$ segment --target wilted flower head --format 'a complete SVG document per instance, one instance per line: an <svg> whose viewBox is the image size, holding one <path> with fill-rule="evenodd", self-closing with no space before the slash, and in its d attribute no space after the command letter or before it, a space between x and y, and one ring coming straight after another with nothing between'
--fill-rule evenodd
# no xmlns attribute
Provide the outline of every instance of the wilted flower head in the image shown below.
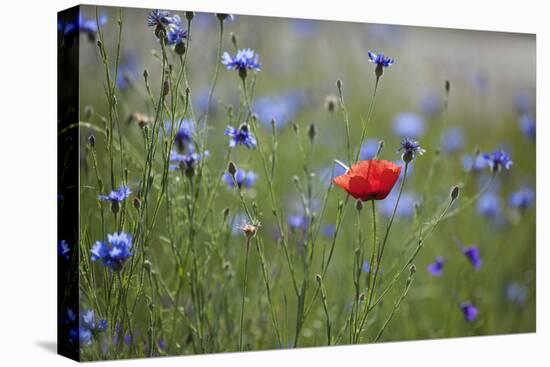
<svg viewBox="0 0 550 367"><path fill-rule="evenodd" d="M466 301L460 305L460 308L463 313L464 317L467 322L472 322L476 320L478 314L478 310L470 301Z"/></svg>
<svg viewBox="0 0 550 367"><path fill-rule="evenodd" d="M233 177L229 172L225 172L223 177L228 186L231 188L235 187L235 182L238 188L249 188L253 186L257 179L256 173L250 170L248 171L237 169Z"/></svg>
<svg viewBox="0 0 550 367"><path fill-rule="evenodd" d="M108 267L114 271L120 271L126 261L132 254L131 248L132 248L132 236L123 232L107 234L107 242L97 241L93 246L91 250L91 261L101 260L104 266Z"/></svg>
<svg viewBox="0 0 550 367"><path fill-rule="evenodd" d="M442 257L438 256L433 263L430 263L427 267L427 271L433 276L440 277L443 273L443 269L445 261Z"/></svg>
<svg viewBox="0 0 550 367"><path fill-rule="evenodd" d="M253 49L247 48L249 49L242 49L237 52L236 55L232 56L226 51L222 56L222 64L226 65L228 70L237 70L242 78L246 77L247 71L250 70L260 71L261 65L259 62L259 55L252 50Z"/></svg>
<svg viewBox="0 0 550 367"><path fill-rule="evenodd" d="M427 151L421 147L417 141L410 138L406 138L402 140L400 148L399 147L398 152L402 152L402 158L405 163L408 163L415 159L416 155L422 155Z"/></svg>
<svg viewBox="0 0 550 367"><path fill-rule="evenodd" d="M425 128L425 122L423 118L415 113L401 113L394 117L392 124L393 130L396 135L402 138L418 138L424 134Z"/></svg>
<svg viewBox="0 0 550 367"><path fill-rule="evenodd" d="M141 128L143 128L151 124L153 120L150 116L140 112L133 112L128 119L128 122L134 122Z"/></svg>
<svg viewBox="0 0 550 367"><path fill-rule="evenodd" d="M233 128L235 127L229 126L227 127L224 133L225 135L230 137L229 147L233 148L239 145L243 145L250 149L251 148L255 148L257 144L256 138L250 131L249 125L243 122L238 129Z"/></svg>
<svg viewBox="0 0 550 367"><path fill-rule="evenodd" d="M241 231L249 239L254 237L261 226L259 222L244 222L237 226L237 229Z"/></svg>
<svg viewBox="0 0 550 367"><path fill-rule="evenodd" d="M509 201L509 205L514 208L522 209L526 209L533 205L534 199L535 194L532 188L528 186L524 186L519 190L510 194Z"/></svg>
<svg viewBox="0 0 550 367"><path fill-rule="evenodd" d="M339 102L337 97L334 95L329 95L325 97L325 104L324 102L325 109L331 113L333 113L336 109L338 105Z"/></svg>
<svg viewBox="0 0 550 367"><path fill-rule="evenodd" d="M122 185L119 189L111 191L112 192L107 195L99 195L99 200L104 201L117 202L119 203L129 197L129 196L132 192L130 188L128 186Z"/></svg>
<svg viewBox="0 0 550 367"><path fill-rule="evenodd" d="M489 154L484 154L483 156L487 161L489 166L493 172L497 172L504 168L509 171L513 163L510 158L509 154L502 150L497 150Z"/></svg>

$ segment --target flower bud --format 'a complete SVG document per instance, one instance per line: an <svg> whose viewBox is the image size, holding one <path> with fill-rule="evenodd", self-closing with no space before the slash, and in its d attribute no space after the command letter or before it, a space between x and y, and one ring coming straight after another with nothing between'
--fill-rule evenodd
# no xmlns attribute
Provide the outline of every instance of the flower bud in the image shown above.
<svg viewBox="0 0 550 367"><path fill-rule="evenodd" d="M184 42L180 42L176 44L174 50L178 55L182 56L185 54L186 48L185 44Z"/></svg>
<svg viewBox="0 0 550 367"><path fill-rule="evenodd" d="M224 21L228 16L229 18L229 14L218 13L216 15L217 17L220 21Z"/></svg>
<svg viewBox="0 0 550 367"><path fill-rule="evenodd" d="M445 83L445 91L447 95L450 93L450 89L451 85L449 80L446 80Z"/></svg>
<svg viewBox="0 0 550 367"><path fill-rule="evenodd" d="M230 210L227 206L223 211L222 215L223 217L223 218L224 223L227 219L230 212Z"/></svg>
<svg viewBox="0 0 550 367"><path fill-rule="evenodd" d="M195 14L193 11L186 11L185 14L187 20L190 21L194 18Z"/></svg>
<svg viewBox="0 0 550 367"><path fill-rule="evenodd" d="M88 105L84 107L84 121L90 121L91 118L94 111L92 106Z"/></svg>
<svg viewBox="0 0 550 367"><path fill-rule="evenodd" d="M328 112L333 113L336 109L337 103L338 105L338 100L336 96L332 95L329 95L325 97L325 108Z"/></svg>
<svg viewBox="0 0 550 367"><path fill-rule="evenodd" d="M96 140L94 135L92 134L90 134L88 138L88 143L91 148L94 148L95 146Z"/></svg>
<svg viewBox="0 0 550 367"><path fill-rule="evenodd" d="M361 211L363 208L363 204L362 200L356 200L356 202L355 207L358 212L362 212Z"/></svg>
<svg viewBox="0 0 550 367"><path fill-rule="evenodd" d="M322 281L322 276L320 274L316 274L315 279L316 277L316 281L320 284Z"/></svg>
<svg viewBox="0 0 550 367"><path fill-rule="evenodd" d="M375 73L377 80L383 75L383 64L379 63L376 65L375 72Z"/></svg>
<svg viewBox="0 0 550 367"><path fill-rule="evenodd" d="M144 68L143 75L143 76L146 82L148 79L148 75L149 77L148 71L145 69Z"/></svg>
<svg viewBox="0 0 550 367"><path fill-rule="evenodd" d="M135 197L133 201L134 208L137 210L140 210L141 206L141 202L139 198L137 197Z"/></svg>
<svg viewBox="0 0 550 367"><path fill-rule="evenodd" d="M120 204L117 200L111 202L111 209L114 214L116 214L118 213L120 208Z"/></svg>
<svg viewBox="0 0 550 367"><path fill-rule="evenodd" d="M237 168L234 162L232 161L230 161L228 165L228 169L227 169L229 174L233 177L235 176L237 169Z"/></svg>
<svg viewBox="0 0 550 367"><path fill-rule="evenodd" d="M238 39L236 35L234 34L236 33L231 32L231 40L233 45L237 50L238 46Z"/></svg>
<svg viewBox="0 0 550 367"><path fill-rule="evenodd" d="M166 96L168 93L170 89L169 81L165 80L163 85L163 89L162 92L163 96Z"/></svg>
<svg viewBox="0 0 550 367"><path fill-rule="evenodd" d="M458 186L454 186L451 191L451 201L453 201L457 199L459 195L460 188Z"/></svg>
<svg viewBox="0 0 550 367"><path fill-rule="evenodd" d="M408 150L404 152L402 156L402 160L406 163L410 163L414 158L414 152L410 150Z"/></svg>
<svg viewBox="0 0 550 367"><path fill-rule="evenodd" d="M343 84L341 80L339 78L336 83L338 90L341 91Z"/></svg>
<svg viewBox="0 0 550 367"><path fill-rule="evenodd" d="M316 135L316 127L315 123L310 123L310 124L308 127L308 136L311 142L313 143L314 140Z"/></svg>

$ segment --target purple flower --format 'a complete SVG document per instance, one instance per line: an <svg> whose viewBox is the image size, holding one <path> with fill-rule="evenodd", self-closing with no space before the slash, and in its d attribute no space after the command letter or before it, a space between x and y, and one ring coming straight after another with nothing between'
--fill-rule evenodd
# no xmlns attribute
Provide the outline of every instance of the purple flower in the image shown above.
<svg viewBox="0 0 550 367"><path fill-rule="evenodd" d="M464 145L464 138L463 131L459 128L450 128L443 133L441 139L441 143L442 149L446 152L450 153L455 152L461 149Z"/></svg>
<svg viewBox="0 0 550 367"><path fill-rule="evenodd" d="M424 114L432 116L438 115L442 112L443 104L442 98L439 95L432 92L429 92L424 94L420 100L419 105L420 108Z"/></svg>
<svg viewBox="0 0 550 367"><path fill-rule="evenodd" d="M68 243L66 240L62 240L58 242L58 256L62 257L64 260L68 261L70 258L70 248Z"/></svg>
<svg viewBox="0 0 550 367"><path fill-rule="evenodd" d="M416 139L423 135L425 131L425 123L424 119L420 116L414 113L402 113L396 116L395 116L392 123L393 131L396 135L402 138L411 138Z"/></svg>
<svg viewBox="0 0 550 367"><path fill-rule="evenodd" d="M330 238L334 236L336 230L336 226L333 224L327 224L322 227L322 234L325 236Z"/></svg>
<svg viewBox="0 0 550 367"><path fill-rule="evenodd" d="M531 97L530 93L526 90L520 90L515 94L514 101L514 105L518 113L522 114L526 114L530 111L531 103Z"/></svg>
<svg viewBox="0 0 550 367"><path fill-rule="evenodd" d="M526 300L528 291L526 286L517 282L513 282L508 284L505 290L505 295L507 300L518 305L524 304Z"/></svg>
<svg viewBox="0 0 550 367"><path fill-rule="evenodd" d="M414 215L416 206L420 203L420 198L416 195L412 193L407 192L403 192L399 201L396 212L396 218L410 218ZM388 218L392 215L397 199L398 195L398 191L394 190L388 195L385 200L380 201L379 208L382 215Z"/></svg>
<svg viewBox="0 0 550 367"><path fill-rule="evenodd" d="M82 313L81 318L80 325L78 331L78 338L81 344L86 345L90 345L92 342L92 338L98 333L103 331L107 329L107 321L102 319L98 320L97 321L93 310L89 310ZM71 339L76 339L76 329L72 333Z"/></svg>
<svg viewBox="0 0 550 367"><path fill-rule="evenodd" d="M368 53L368 57L370 62L376 64L378 68L379 67L385 67L385 68L389 67L393 64L395 60L387 57L385 57L383 53L376 54L373 52L369 50Z"/></svg>
<svg viewBox="0 0 550 367"><path fill-rule="evenodd" d="M119 189L111 191L112 192L107 195L99 195L99 200L104 201L116 202L119 203L129 197L129 196L132 192L128 186L122 185Z"/></svg>
<svg viewBox="0 0 550 367"><path fill-rule="evenodd" d="M435 261L427 266L427 271L433 276L440 277L443 273L443 269L445 261L442 257L439 256L435 258Z"/></svg>
<svg viewBox="0 0 550 367"><path fill-rule="evenodd" d="M259 62L259 55L249 48L247 49L242 49L237 52L236 55L232 56L226 51L222 56L222 64L226 65L228 70L235 70L239 71L239 74L246 76L247 70L251 70L260 71L261 65Z"/></svg>
<svg viewBox="0 0 550 367"><path fill-rule="evenodd" d="M415 159L416 155L422 155L427 151L422 148L416 140L410 138L406 138L402 140L402 141L398 152L402 152L402 157L403 161L408 163Z"/></svg>
<svg viewBox="0 0 550 367"><path fill-rule="evenodd" d="M532 206L534 199L535 194L532 188L525 186L519 190L510 194L509 201L509 205L514 208L522 209L526 209Z"/></svg>
<svg viewBox="0 0 550 367"><path fill-rule="evenodd" d="M168 28L181 25L181 20L178 15L174 15L169 12L164 10L154 9L149 14L147 20L147 25L151 27L159 27Z"/></svg>
<svg viewBox="0 0 550 367"><path fill-rule="evenodd" d="M493 219L497 217L497 216L501 211L500 198L495 192L490 191L485 193L478 198L477 205L477 209L479 213L483 216L487 218Z"/></svg>
<svg viewBox="0 0 550 367"><path fill-rule="evenodd" d="M462 164L465 171L479 172L485 169L488 165L488 163L486 159L481 155L471 156L473 155L466 155L462 156Z"/></svg>
<svg viewBox="0 0 550 367"><path fill-rule="evenodd" d="M230 137L229 147L233 148L239 145L243 145L250 149L256 147L257 143L255 136L250 132L249 125L243 122L237 130L233 126L228 126L223 134Z"/></svg>
<svg viewBox="0 0 550 367"><path fill-rule="evenodd" d="M360 148L359 159L362 160L369 160L373 159L378 151L380 143L379 139L372 138L374 139L368 139L364 141Z"/></svg>
<svg viewBox="0 0 550 367"><path fill-rule="evenodd" d="M479 249L477 246L473 245L471 246L462 248L462 252L476 270L480 268L482 264L482 261Z"/></svg>
<svg viewBox="0 0 550 367"><path fill-rule="evenodd" d="M521 131L525 136L531 140L535 140L536 138L536 124L535 119L530 116L530 115L525 114L520 117L519 122L519 126Z"/></svg>
<svg viewBox="0 0 550 367"><path fill-rule="evenodd" d="M300 230L305 232L308 228L309 222L308 218L304 215L298 214L294 215L289 215L287 219L288 224L291 230Z"/></svg>
<svg viewBox="0 0 550 367"><path fill-rule="evenodd" d="M465 319L467 322L471 322L475 321L478 315L478 310L470 301L466 301L461 304L460 307Z"/></svg>
<svg viewBox="0 0 550 367"><path fill-rule="evenodd" d="M132 236L123 232L107 234L107 242L97 241L93 246L91 250L91 260L94 261L101 260L104 266L108 267L114 271L120 271L128 258L132 256Z"/></svg>
<svg viewBox="0 0 550 367"><path fill-rule="evenodd" d="M254 102L253 109L258 116L258 120L266 127L271 128L271 121L274 120L276 128L280 128L282 127L295 118L298 112L305 102L306 97L304 92L298 91L292 91L281 95L275 96L264 96L259 98Z"/></svg>
<svg viewBox="0 0 550 367"><path fill-rule="evenodd" d="M252 170L248 171L237 169L234 179L228 172L225 172L223 178L228 186L228 187L233 188L235 187L235 181L239 189L240 188L249 188L253 186L257 179L257 175Z"/></svg>
<svg viewBox="0 0 550 367"><path fill-rule="evenodd" d="M502 170L500 169L504 168L509 171L513 163L510 158L509 154L502 150L497 150L489 154L483 154L483 155L492 171L496 172Z"/></svg>
<svg viewBox="0 0 550 367"><path fill-rule="evenodd" d="M181 154L171 150L170 157L170 161L171 163L169 169L174 170L181 169L186 175L191 176L194 174L196 166L202 159L209 156L209 152L207 149L203 154L195 153L192 145L188 145L188 153L184 154Z"/></svg>

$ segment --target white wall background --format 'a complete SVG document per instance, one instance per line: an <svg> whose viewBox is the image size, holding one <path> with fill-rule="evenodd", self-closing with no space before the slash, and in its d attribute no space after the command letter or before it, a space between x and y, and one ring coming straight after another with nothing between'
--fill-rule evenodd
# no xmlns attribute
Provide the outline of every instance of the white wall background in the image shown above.
<svg viewBox="0 0 550 367"><path fill-rule="evenodd" d="M9 1L3 2L1 26L0 87L0 236L0 361L3 366L62 366L74 363L55 355L56 321L56 46L56 11L76 4L72 1L56 0L36 2ZM146 0L119 1L103 0L101 4L203 11L341 20L443 27L537 33L537 116L538 152L537 209L538 213L537 260L537 334L395 343L363 346L320 348L279 352L257 352L98 363L107 366L244 366L317 365L406 366L549 365L550 328L549 269L550 252L547 248L550 237L549 220L543 216L550 197L545 190L550 183L545 140L549 136L547 124L549 117L550 23L544 1L414 0L363 1L343 0L334 1L258 0ZM507 55L520 63L521 55Z"/></svg>

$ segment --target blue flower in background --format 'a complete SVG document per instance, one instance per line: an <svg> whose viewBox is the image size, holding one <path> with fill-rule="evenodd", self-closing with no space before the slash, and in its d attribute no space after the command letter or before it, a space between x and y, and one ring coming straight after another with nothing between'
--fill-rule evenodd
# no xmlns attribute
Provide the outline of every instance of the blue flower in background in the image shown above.
<svg viewBox="0 0 550 367"><path fill-rule="evenodd" d="M370 160L374 158L378 150L379 146L379 139L378 139L372 138L374 139L368 139L364 141L360 148L359 159L362 160Z"/></svg>
<svg viewBox="0 0 550 367"><path fill-rule="evenodd" d="M100 28L107 23L107 17L104 15L100 15L96 21L95 17L86 19L81 12L77 21L63 24L64 23L58 20L58 30L63 32L64 35L67 36L74 34L79 31L84 33L88 35L91 40L94 40L96 34L98 30L98 23Z"/></svg>
<svg viewBox="0 0 550 367"><path fill-rule="evenodd" d="M483 154L483 156L487 161L490 168L494 171L499 171L503 168L509 170L513 163L510 158L509 154L502 150L497 150L492 153L488 154Z"/></svg>
<svg viewBox="0 0 550 367"><path fill-rule="evenodd" d="M482 263L480 252L478 247L474 245L473 245L466 247L462 247L462 252L465 257L469 260L473 267L477 270L481 267Z"/></svg>
<svg viewBox="0 0 550 367"><path fill-rule="evenodd" d="M421 111L425 114L430 116L434 116L438 115L442 112L443 108L443 101L440 95L431 92L424 93L419 102L419 107Z"/></svg>
<svg viewBox="0 0 550 367"><path fill-rule="evenodd" d="M261 65L259 62L259 55L252 50L251 48L239 50L236 55L232 56L226 51L222 56L222 64L226 65L228 70L236 70L240 72L251 70L259 71L261 69Z"/></svg>
<svg viewBox="0 0 550 367"><path fill-rule="evenodd" d="M66 240L62 240L58 242L58 256L62 257L65 260L69 260L70 258L70 248L68 243Z"/></svg>
<svg viewBox="0 0 550 367"><path fill-rule="evenodd" d="M305 102L305 94L300 91L293 91L277 96L266 96L258 98L254 103L253 110L257 115L260 122L267 127L271 127L271 121L274 120L276 128L280 128L282 127L295 118L298 112Z"/></svg>
<svg viewBox="0 0 550 367"><path fill-rule="evenodd" d="M314 36L317 32L319 27L318 26L318 22L314 20L304 19L295 19L293 22L293 28L296 34L297 34L302 37L310 37Z"/></svg>
<svg viewBox="0 0 550 367"><path fill-rule="evenodd" d="M362 272L367 273L367 275L370 271L370 262L368 261L364 261L362 267Z"/></svg>
<svg viewBox="0 0 550 367"><path fill-rule="evenodd" d="M463 314L466 321L468 322L472 322L476 320L478 315L478 310L470 301L466 301L460 305L460 308Z"/></svg>
<svg viewBox="0 0 550 367"><path fill-rule="evenodd" d="M321 229L323 235L330 238L333 237L336 231L336 226L333 224L327 224L322 227L322 231Z"/></svg>
<svg viewBox="0 0 550 367"><path fill-rule="evenodd" d="M184 119L177 122L174 126L180 126L178 130L175 135L174 141L177 147L180 151L184 151L186 147L190 145L193 141L193 139L195 132L195 127L193 121L186 119ZM171 124L169 121L167 124L169 126L171 131Z"/></svg>
<svg viewBox="0 0 550 367"><path fill-rule="evenodd" d="M250 149L256 147L257 143L255 136L251 133L249 129L249 125L243 122L238 129L233 128L235 127L229 126L227 127L224 133L225 135L230 137L229 147L233 148L238 145L242 145Z"/></svg>
<svg viewBox="0 0 550 367"><path fill-rule="evenodd" d="M119 203L129 197L132 192L130 188L128 186L122 185L119 189L111 191L108 195L99 195L99 200L104 201L117 202Z"/></svg>
<svg viewBox="0 0 550 367"><path fill-rule="evenodd" d="M517 282L510 282L506 287L505 291L505 295L507 300L518 305L524 304L527 298L528 290L526 286Z"/></svg>
<svg viewBox="0 0 550 367"><path fill-rule="evenodd" d="M223 178L227 184L231 188L235 188L235 181L236 181L238 188L249 188L253 186L257 179L257 175L252 170L248 171L237 169L234 179L228 172L225 172Z"/></svg>
<svg viewBox="0 0 550 367"><path fill-rule="evenodd" d="M441 144L443 151L450 153L455 152L463 148L464 144L464 135L462 129L458 128L450 128L443 133L441 139Z"/></svg>
<svg viewBox="0 0 550 367"><path fill-rule="evenodd" d="M88 310L81 315L81 319L80 326L78 330L78 338L81 344L86 345L91 345L93 336L102 331L106 330L107 326L107 320L96 320L96 318L93 310ZM73 337L77 336L73 332Z"/></svg>
<svg viewBox="0 0 550 367"><path fill-rule="evenodd" d="M297 214L293 215L289 215L287 219L288 224L291 230L300 230L305 232L308 228L309 222L308 218L304 215L300 214Z"/></svg>
<svg viewBox="0 0 550 367"><path fill-rule="evenodd" d="M337 164L333 163L332 167L327 167L321 170L319 174L320 179L323 184L327 187L331 185L334 178L342 175L345 174L346 170L341 166Z"/></svg>
<svg viewBox="0 0 550 367"><path fill-rule="evenodd" d="M443 273L443 269L445 261L444 261L443 257L439 256L437 257L436 257L434 262L429 264L427 267L427 271L433 276L440 277Z"/></svg>
<svg viewBox="0 0 550 367"><path fill-rule="evenodd" d="M493 219L497 217L497 216L501 211L501 206L499 197L495 192L489 191L480 196L477 202L477 209L479 213L483 216L487 218Z"/></svg>
<svg viewBox="0 0 550 367"><path fill-rule="evenodd" d="M462 164L465 172L466 171L479 172L486 169L488 167L488 163L486 159L481 155L474 155L476 156L466 154L462 156Z"/></svg>
<svg viewBox="0 0 550 367"><path fill-rule="evenodd" d="M525 186L519 190L510 194L509 199L509 205L514 208L522 209L526 209L532 206L534 201L535 193L531 187Z"/></svg>
<svg viewBox="0 0 550 367"><path fill-rule="evenodd" d="M528 138L532 140L536 140L536 124L535 119L530 116L526 114L523 114L519 119L519 126L522 133Z"/></svg>
<svg viewBox="0 0 550 367"><path fill-rule="evenodd" d="M138 69L138 63L137 59L134 55L130 54L126 54L123 58L118 70L115 83L117 89L122 90L127 89L131 84L136 82L140 76L140 72Z"/></svg>
<svg viewBox="0 0 550 367"><path fill-rule="evenodd" d="M120 271L126 261L132 254L131 248L132 248L132 236L123 232L118 233L110 234L107 235L107 242L97 241L93 246L91 250L91 260L94 261L101 260L104 266L108 267L114 271Z"/></svg>
<svg viewBox="0 0 550 367"><path fill-rule="evenodd" d="M403 192L400 199L396 212L396 218L410 218L414 215L416 206L420 204L420 199L417 195L407 192ZM388 196L385 200L380 201L379 205L379 209L382 215L389 218L392 214L397 200L398 194L398 190L393 190Z"/></svg>
<svg viewBox="0 0 550 367"><path fill-rule="evenodd" d="M516 93L514 97L514 105L516 109L519 114L526 114L530 112L531 104L531 97L530 93L526 90L521 90L517 92Z"/></svg>
<svg viewBox="0 0 550 367"><path fill-rule="evenodd" d="M481 94L486 94L489 90L490 85L489 80L488 74L486 72L482 71L476 71L472 78L472 83L476 91Z"/></svg>
<svg viewBox="0 0 550 367"><path fill-rule="evenodd" d="M188 153L184 154L181 154L171 150L170 157L170 163L169 169L172 170L182 169L185 173L190 174L194 173L194 170L197 164L204 158L209 156L209 152L207 149L203 154L195 153L192 144L187 147Z"/></svg>
<svg viewBox="0 0 550 367"><path fill-rule="evenodd" d="M396 116L393 120L392 125L394 133L398 136L402 138L418 138L424 134L425 130L425 123L424 119L420 116L414 113L403 113Z"/></svg>
<svg viewBox="0 0 550 367"><path fill-rule="evenodd" d="M387 57L382 53L376 54L373 52L369 50L368 53L368 57L370 62L375 64L378 66L387 68L388 67L389 67L393 64L395 60Z"/></svg>

